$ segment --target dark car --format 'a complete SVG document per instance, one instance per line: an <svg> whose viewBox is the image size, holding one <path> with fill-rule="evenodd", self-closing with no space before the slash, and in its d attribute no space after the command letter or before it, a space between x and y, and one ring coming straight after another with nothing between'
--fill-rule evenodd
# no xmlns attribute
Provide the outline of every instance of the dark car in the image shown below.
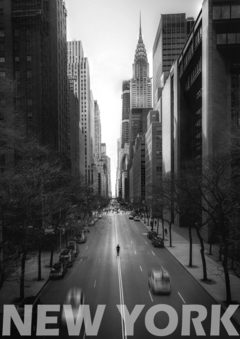
<svg viewBox="0 0 240 339"><path fill-rule="evenodd" d="M129 219L133 220L134 219L133 215L129 215Z"/></svg>
<svg viewBox="0 0 240 339"><path fill-rule="evenodd" d="M66 273L67 269L67 267L66 263L62 262L61 262L54 264L52 268L51 269L50 274L50 278L52 279L59 278L63 278Z"/></svg>
<svg viewBox="0 0 240 339"><path fill-rule="evenodd" d="M69 248L65 248L60 254L59 258L59 262L61 262L66 263L67 267L72 267L73 265L74 260L74 256L73 251Z"/></svg>
<svg viewBox="0 0 240 339"><path fill-rule="evenodd" d="M150 240L151 239L156 236L157 236L157 232L153 231L149 231L147 234L147 236Z"/></svg>
<svg viewBox="0 0 240 339"><path fill-rule="evenodd" d="M155 247L164 247L164 242L162 238L160 237L156 237L152 238L152 245Z"/></svg>
<svg viewBox="0 0 240 339"><path fill-rule="evenodd" d="M32 305L32 334L35 334L36 330L37 322L37 313L38 305L41 305L42 303L41 299L37 296L29 296L25 298L21 301L21 303L16 308L19 314L22 319L24 318L24 311L25 305Z"/></svg>
<svg viewBox="0 0 240 339"><path fill-rule="evenodd" d="M67 248L72 250L75 258L76 257L77 257L79 253L79 249L77 245L76 241L71 240L71 241L68 242L68 244Z"/></svg>
<svg viewBox="0 0 240 339"><path fill-rule="evenodd" d="M85 243L87 240L87 236L83 233L80 238L79 241L79 243Z"/></svg>

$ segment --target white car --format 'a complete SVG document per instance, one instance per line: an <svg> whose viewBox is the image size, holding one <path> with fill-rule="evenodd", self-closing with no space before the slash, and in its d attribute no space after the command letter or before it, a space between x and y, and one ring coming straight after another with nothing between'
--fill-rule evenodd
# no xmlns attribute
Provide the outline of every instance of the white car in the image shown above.
<svg viewBox="0 0 240 339"><path fill-rule="evenodd" d="M148 277L148 284L153 293L158 294L169 294L171 293L171 289L170 278L169 273L162 267L159 268L161 269L153 269L149 272Z"/></svg>
<svg viewBox="0 0 240 339"><path fill-rule="evenodd" d="M78 315L81 319L82 315L82 307L85 303L85 297L83 292L81 288L73 287L68 292L64 302L63 305L71 305L72 311L72 313L67 311L66 309L64 310L63 308L61 317L62 319L62 324L65 325L68 319L72 319L72 315L73 315L75 322Z"/></svg>
<svg viewBox="0 0 240 339"><path fill-rule="evenodd" d="M140 217L139 216L135 216L134 219L136 221L140 221Z"/></svg>

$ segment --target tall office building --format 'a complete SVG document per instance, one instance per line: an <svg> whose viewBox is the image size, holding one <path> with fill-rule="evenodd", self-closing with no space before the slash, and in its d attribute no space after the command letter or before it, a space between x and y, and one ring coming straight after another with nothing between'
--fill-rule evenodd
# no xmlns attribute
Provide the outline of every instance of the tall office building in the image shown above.
<svg viewBox="0 0 240 339"><path fill-rule="evenodd" d="M26 135L31 136L35 136L40 143L45 144L50 144L56 150L67 154L68 150L67 111L67 90L68 88L66 66L67 62L66 47L66 19L67 13L64 1L60 0L59 1L41 0L37 1L13 0L1 0L0 5L0 76L9 80L14 80L17 84L15 93L13 93L11 98L13 109L22 114L23 118Z"/></svg>
<svg viewBox="0 0 240 339"><path fill-rule="evenodd" d="M144 43L142 38L141 23L141 19L140 21L139 37L137 47L135 53L134 63L132 67L133 67L133 76L130 82L130 109L135 108L152 108L152 91L151 78L149 78L149 65L146 51Z"/></svg>
<svg viewBox="0 0 240 339"><path fill-rule="evenodd" d="M101 157L101 128L100 111L99 106L97 100L94 100L94 118L95 116L94 122L95 126L94 149L94 158L97 163Z"/></svg>
<svg viewBox="0 0 240 339"><path fill-rule="evenodd" d="M158 104L159 97L161 96L161 90L169 74L170 69L174 61L178 58L185 43L188 35L194 23L194 18L186 18L185 13L180 13L178 14L161 14L160 20L153 47L153 105L154 109L159 109Z"/></svg>
<svg viewBox="0 0 240 339"><path fill-rule="evenodd" d="M68 41L67 44L68 59L67 72L71 90L78 101L78 120L77 125L79 136L79 141L78 139L79 147L79 171L81 177L85 177L85 135L82 123L80 107L81 103L81 68L82 60L84 57L84 53L81 41Z"/></svg>
<svg viewBox="0 0 240 339"><path fill-rule="evenodd" d="M67 65L68 71L68 77L71 85L71 89L80 101L81 95L80 97L81 92L81 88L80 73L81 69L80 68L82 60L84 56L84 53L81 41L77 41L75 40L73 41L69 41L67 42L68 62L68 67Z"/></svg>
<svg viewBox="0 0 240 339"><path fill-rule="evenodd" d="M127 81L125 80L122 85L122 117L121 136L121 147L123 148L125 143L129 143L129 125L130 105L130 82L128 79Z"/></svg>

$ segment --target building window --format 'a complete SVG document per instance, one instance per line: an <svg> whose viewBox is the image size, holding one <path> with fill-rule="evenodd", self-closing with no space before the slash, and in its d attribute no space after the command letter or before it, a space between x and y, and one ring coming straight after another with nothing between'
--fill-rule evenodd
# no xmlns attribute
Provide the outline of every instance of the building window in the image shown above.
<svg viewBox="0 0 240 339"><path fill-rule="evenodd" d="M230 6L222 6L221 9L221 18L224 19L230 19Z"/></svg>
<svg viewBox="0 0 240 339"><path fill-rule="evenodd" d="M4 63L5 61L5 57L0 57L0 63Z"/></svg>
<svg viewBox="0 0 240 339"><path fill-rule="evenodd" d="M32 76L32 71L31 70L27 70L27 78L31 78Z"/></svg>
<svg viewBox="0 0 240 339"><path fill-rule="evenodd" d="M240 5L232 5L231 8L231 18L240 18Z"/></svg>
<svg viewBox="0 0 240 339"><path fill-rule="evenodd" d="M15 62L19 62L20 60L19 56L16 56L15 58Z"/></svg>
<svg viewBox="0 0 240 339"><path fill-rule="evenodd" d="M27 106L32 106L33 102L31 98L28 98L27 101Z"/></svg>
<svg viewBox="0 0 240 339"><path fill-rule="evenodd" d="M228 36L228 44L236 44L236 34L234 33L230 33L226 36Z"/></svg>
<svg viewBox="0 0 240 339"><path fill-rule="evenodd" d="M15 71L15 79L19 79L20 77L20 71Z"/></svg>
<svg viewBox="0 0 240 339"><path fill-rule="evenodd" d="M32 91L32 84L30 83L31 84L27 84L27 91L30 92Z"/></svg>
<svg viewBox="0 0 240 339"><path fill-rule="evenodd" d="M31 62L32 61L31 56L27 56L27 62Z"/></svg>
<svg viewBox="0 0 240 339"><path fill-rule="evenodd" d="M5 74L6 76L5 72L6 71L0 71L0 78L5 78Z"/></svg>
<svg viewBox="0 0 240 339"><path fill-rule="evenodd" d="M226 34L225 33L223 34L217 34L217 44L221 45L222 44L226 44L227 42L226 38Z"/></svg>
<svg viewBox="0 0 240 339"><path fill-rule="evenodd" d="M0 37L4 37L4 29L1 28L0 31Z"/></svg>

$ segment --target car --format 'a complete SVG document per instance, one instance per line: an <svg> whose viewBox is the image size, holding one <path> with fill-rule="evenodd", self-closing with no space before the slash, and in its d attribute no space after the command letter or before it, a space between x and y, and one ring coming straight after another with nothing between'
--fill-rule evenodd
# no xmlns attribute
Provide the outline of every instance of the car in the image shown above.
<svg viewBox="0 0 240 339"><path fill-rule="evenodd" d="M72 319L72 314L76 322L76 317L79 311L80 311L79 315L82 316L81 311L81 306L85 304L85 297L82 289L77 287L71 287L67 294L64 302L63 305L71 305L72 309L72 312L69 313L63 310L61 315L62 323L64 326L67 322L68 318L71 319Z"/></svg>
<svg viewBox="0 0 240 339"><path fill-rule="evenodd" d="M67 248L71 249L73 251L74 257L77 257L79 253L79 249L77 245L76 241L74 241L72 240L68 242L68 244Z"/></svg>
<svg viewBox="0 0 240 339"><path fill-rule="evenodd" d="M75 261L73 252L70 248L66 248L64 249L63 249L59 256L59 262L63 262L66 263L67 267L72 267L73 265L74 259Z"/></svg>
<svg viewBox="0 0 240 339"><path fill-rule="evenodd" d="M140 221L140 217L139 216L135 216L134 219L136 221Z"/></svg>
<svg viewBox="0 0 240 339"><path fill-rule="evenodd" d="M85 243L87 241L87 237L83 232L81 236L79 239L79 243Z"/></svg>
<svg viewBox="0 0 240 339"><path fill-rule="evenodd" d="M152 238L152 245L155 247L164 247L164 242L162 238L157 236L156 236Z"/></svg>
<svg viewBox="0 0 240 339"><path fill-rule="evenodd" d="M153 231L149 231L147 234L147 236L150 240L151 239L156 236L157 236L157 232Z"/></svg>
<svg viewBox="0 0 240 339"><path fill-rule="evenodd" d="M134 218L131 214L129 217L130 220L133 220Z"/></svg>
<svg viewBox="0 0 240 339"><path fill-rule="evenodd" d="M100 215L99 214L98 219L102 219L102 215Z"/></svg>
<svg viewBox="0 0 240 339"><path fill-rule="evenodd" d="M41 299L37 296L28 296L22 300L16 308L22 320L24 317L24 313L25 305L32 305L32 334L35 334L37 325L37 317L38 305L42 305L42 303Z"/></svg>
<svg viewBox="0 0 240 339"><path fill-rule="evenodd" d="M62 262L58 262L60 263L55 263L52 267L50 273L50 278L52 279L59 278L63 278L65 275L67 271L67 267L66 263Z"/></svg>
<svg viewBox="0 0 240 339"><path fill-rule="evenodd" d="M169 273L162 267L158 268L160 269L151 269L149 273L148 274L148 283L149 287L154 294L170 294L171 292L171 286Z"/></svg>

